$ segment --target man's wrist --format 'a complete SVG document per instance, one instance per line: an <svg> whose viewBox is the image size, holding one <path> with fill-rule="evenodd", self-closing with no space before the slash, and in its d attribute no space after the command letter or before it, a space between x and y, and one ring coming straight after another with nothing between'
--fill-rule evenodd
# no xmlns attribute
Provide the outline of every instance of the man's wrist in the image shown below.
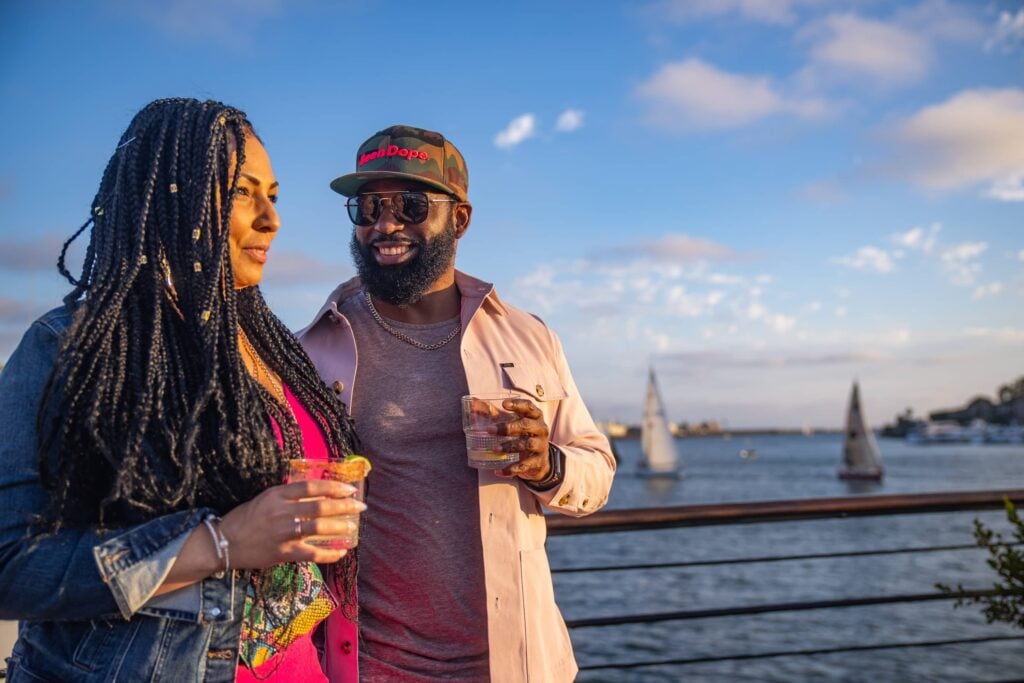
<svg viewBox="0 0 1024 683"><path fill-rule="evenodd" d="M547 491L561 484L564 479L564 453L554 445L549 443L549 470L547 475L543 479L536 481L528 481L527 484L532 488L538 491Z"/></svg>

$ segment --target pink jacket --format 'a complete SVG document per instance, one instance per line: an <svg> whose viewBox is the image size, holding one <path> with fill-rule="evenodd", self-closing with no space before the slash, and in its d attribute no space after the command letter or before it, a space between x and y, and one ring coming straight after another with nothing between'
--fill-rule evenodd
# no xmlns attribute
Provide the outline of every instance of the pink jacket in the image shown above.
<svg viewBox="0 0 1024 683"><path fill-rule="evenodd" d="M550 441L565 453L564 482L553 489L537 493L517 479L502 478L487 470L479 471L480 519L487 599L491 680L495 683L552 682L573 681L577 668L568 634L555 601L545 546L546 526L542 508L571 516L585 516L606 504L616 465L607 439L598 431L576 388L558 338L539 318L502 302L492 285L456 271L456 283L462 295L462 354L470 393L489 393L511 388L531 399L542 409L550 431ZM351 393L359 359L349 321L338 311L338 304L361 291L358 278L337 287L310 325L297 334L326 383L335 389L349 406L358 398ZM327 651L330 680L337 681L332 672L354 671L356 635L346 619L329 619Z"/></svg>

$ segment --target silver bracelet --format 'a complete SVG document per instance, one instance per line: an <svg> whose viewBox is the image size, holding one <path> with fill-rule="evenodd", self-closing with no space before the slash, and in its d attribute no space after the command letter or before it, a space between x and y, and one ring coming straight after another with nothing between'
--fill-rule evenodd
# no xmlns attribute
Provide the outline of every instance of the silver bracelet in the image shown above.
<svg viewBox="0 0 1024 683"><path fill-rule="evenodd" d="M218 559L223 562L222 572L227 573L230 569L229 541L227 539L219 529L220 518L211 514L202 520L207 528L213 540ZM214 522L218 523L215 526Z"/></svg>

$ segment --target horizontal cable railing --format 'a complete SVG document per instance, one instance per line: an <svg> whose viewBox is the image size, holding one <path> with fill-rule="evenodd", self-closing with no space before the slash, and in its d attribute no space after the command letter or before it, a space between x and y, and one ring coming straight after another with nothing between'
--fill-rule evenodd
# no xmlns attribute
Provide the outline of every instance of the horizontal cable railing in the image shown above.
<svg viewBox="0 0 1024 683"><path fill-rule="evenodd" d="M794 561L892 555L967 550L977 550L978 544L959 544L957 545L923 546L856 551L786 555L756 556L744 558L728 558L708 560L676 562L625 564L621 565L604 565L552 568L552 573L575 573L686 568ZM1007 543L1007 547L1016 547L1024 545L1024 543Z"/></svg>
<svg viewBox="0 0 1024 683"><path fill-rule="evenodd" d="M795 656L805 656L899 649L909 649L993 642L1016 641L1024 640L1024 636L990 636L986 637L874 644L823 648L769 651L758 653L746 653L727 655L640 661L591 665L580 665L580 671L611 669L632 669L644 667L667 666L676 666L733 661L742 661Z"/></svg>
<svg viewBox="0 0 1024 683"><path fill-rule="evenodd" d="M565 535L662 529L686 527L870 516L916 514L939 512L980 510L1002 508L1004 498L1016 503L1024 501L1024 489L868 496L850 498L825 498L718 504L708 504L601 511L582 518L553 515L546 517L549 535Z"/></svg>
<svg viewBox="0 0 1024 683"><path fill-rule="evenodd" d="M687 610L637 615L626 615L570 620L565 621L568 627L577 628L659 622L674 620L702 619L729 616L740 616L781 612L789 612L848 607L858 607L889 604L922 602L953 599L944 593L924 593L827 600L765 604L739 607L716 608L699 610ZM973 597L992 594L988 591L971 591L966 593L967 597Z"/></svg>
<svg viewBox="0 0 1024 683"><path fill-rule="evenodd" d="M1002 509L1005 499L1018 504L1024 501L1024 489L998 490L770 501L726 504L710 504L604 511L581 518L551 515L546 518L550 536L668 529L672 528L879 516ZM764 614L952 600L956 597L940 592L849 597L825 600L799 601L641 614L627 614L567 620L567 627L577 629ZM963 644L1024 640L1024 636L988 636L956 639L859 644L762 652L636 661L584 664L580 671L666 666L907 648L911 649ZM555 574L666 569L876 556L977 549L977 545L959 544L908 547L672 562L553 568ZM991 591L975 590L965 593L966 598L992 595Z"/></svg>

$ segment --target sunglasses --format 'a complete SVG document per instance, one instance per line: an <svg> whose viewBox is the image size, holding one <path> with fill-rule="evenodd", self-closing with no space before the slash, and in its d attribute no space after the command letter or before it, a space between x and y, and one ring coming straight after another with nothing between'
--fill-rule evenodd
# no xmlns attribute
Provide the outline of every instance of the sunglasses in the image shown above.
<svg viewBox="0 0 1024 683"><path fill-rule="evenodd" d="M458 203L458 200L450 197L440 198L433 198L420 191L395 191L387 192L361 194L348 198L346 205L351 222L358 226L369 226L375 224L381 216L385 201L396 219L405 224L418 224L426 221L432 203Z"/></svg>

